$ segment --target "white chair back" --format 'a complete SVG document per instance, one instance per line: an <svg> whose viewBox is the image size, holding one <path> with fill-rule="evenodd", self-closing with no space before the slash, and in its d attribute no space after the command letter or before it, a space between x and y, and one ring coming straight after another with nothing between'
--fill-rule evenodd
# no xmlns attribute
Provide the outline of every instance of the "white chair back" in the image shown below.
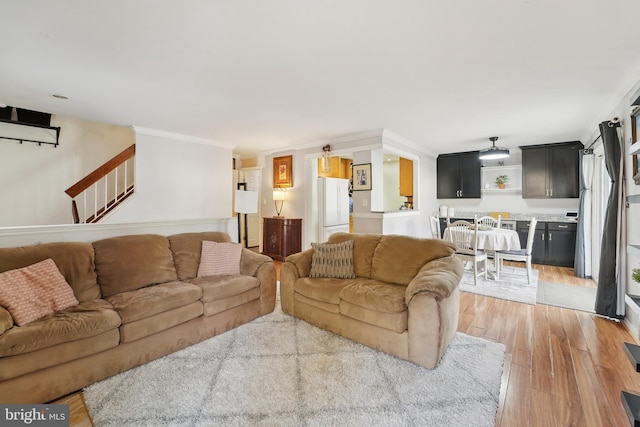
<svg viewBox="0 0 640 427"><path fill-rule="evenodd" d="M457 246L457 252L463 254L475 256L478 240L477 229L478 231L478 223L473 224L463 220L459 220L450 224L447 229L448 239Z"/></svg>
<svg viewBox="0 0 640 427"><path fill-rule="evenodd" d="M431 216L430 218L430 222L431 230L433 238L441 239L442 238L440 230L440 221L439 216Z"/></svg>
<svg viewBox="0 0 640 427"><path fill-rule="evenodd" d="M531 255L532 251L532 248L534 240L535 231L537 223L537 220L534 216L530 221L525 251L526 255Z"/></svg>
<svg viewBox="0 0 640 427"><path fill-rule="evenodd" d="M494 228L500 228L501 222L501 214L500 216L499 214L497 219L490 216L485 216L478 218L475 219L475 222L482 226L488 226Z"/></svg>

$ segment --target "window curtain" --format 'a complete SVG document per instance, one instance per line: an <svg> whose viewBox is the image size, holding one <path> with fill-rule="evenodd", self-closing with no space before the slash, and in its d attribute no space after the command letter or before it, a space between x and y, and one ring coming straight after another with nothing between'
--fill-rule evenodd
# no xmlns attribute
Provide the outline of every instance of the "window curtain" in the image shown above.
<svg viewBox="0 0 640 427"><path fill-rule="evenodd" d="M624 199L624 179L620 139L618 135L619 123L613 123L606 121L599 124L603 143L607 172L611 181L611 188L607 204L606 212L603 226L598 283L596 295L595 308L596 313L609 318L618 319L623 318L625 313L624 258L621 248L624 243L623 203Z"/></svg>
<svg viewBox="0 0 640 427"><path fill-rule="evenodd" d="M580 161L581 166L580 187L580 199L577 234L574 273L576 277L588 278L592 277L592 217L591 213L592 199L592 189L594 172L595 158L592 150L582 150Z"/></svg>

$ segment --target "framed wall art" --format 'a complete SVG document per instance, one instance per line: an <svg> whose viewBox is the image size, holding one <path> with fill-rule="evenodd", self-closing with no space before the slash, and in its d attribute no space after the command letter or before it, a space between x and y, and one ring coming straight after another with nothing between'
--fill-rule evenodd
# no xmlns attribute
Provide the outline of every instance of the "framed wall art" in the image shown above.
<svg viewBox="0 0 640 427"><path fill-rule="evenodd" d="M353 191L366 191L372 189L371 172L371 163L352 165L352 169Z"/></svg>
<svg viewBox="0 0 640 427"><path fill-rule="evenodd" d="M293 186L292 175L292 155L287 156L273 157L273 188L290 188Z"/></svg>

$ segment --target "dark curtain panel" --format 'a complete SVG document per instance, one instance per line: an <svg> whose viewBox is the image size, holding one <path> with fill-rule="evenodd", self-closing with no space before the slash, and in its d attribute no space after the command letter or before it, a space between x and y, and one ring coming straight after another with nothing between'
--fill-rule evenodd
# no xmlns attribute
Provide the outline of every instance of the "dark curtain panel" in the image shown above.
<svg viewBox="0 0 640 427"><path fill-rule="evenodd" d="M619 193L621 184L619 180L621 153L621 149L617 131L618 123L610 125L609 120L599 125L604 147L606 168L611 180L611 188L608 200L604 222L600 259L600 265L595 307L596 313L610 318L619 318L624 317L617 314L618 292L617 272L618 260L617 253L618 243Z"/></svg>

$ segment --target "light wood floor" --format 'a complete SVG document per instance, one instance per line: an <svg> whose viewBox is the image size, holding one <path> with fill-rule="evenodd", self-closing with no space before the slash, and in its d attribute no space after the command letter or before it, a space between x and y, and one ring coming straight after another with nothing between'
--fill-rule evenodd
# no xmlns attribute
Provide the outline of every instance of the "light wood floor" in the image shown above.
<svg viewBox="0 0 640 427"><path fill-rule="evenodd" d="M623 342L633 342L633 338L622 324L606 320L589 313L543 305L529 305L462 292L458 331L470 335L480 337L505 344L506 352L496 427L541 426L576 426L613 427L629 425L620 397L621 389L640 395L640 373L636 373L623 352ZM543 281L591 287L597 286L592 280L575 278L571 269L538 265L534 265L540 271L539 280ZM79 391L57 402L71 404L71 426L92 426L82 395Z"/></svg>

